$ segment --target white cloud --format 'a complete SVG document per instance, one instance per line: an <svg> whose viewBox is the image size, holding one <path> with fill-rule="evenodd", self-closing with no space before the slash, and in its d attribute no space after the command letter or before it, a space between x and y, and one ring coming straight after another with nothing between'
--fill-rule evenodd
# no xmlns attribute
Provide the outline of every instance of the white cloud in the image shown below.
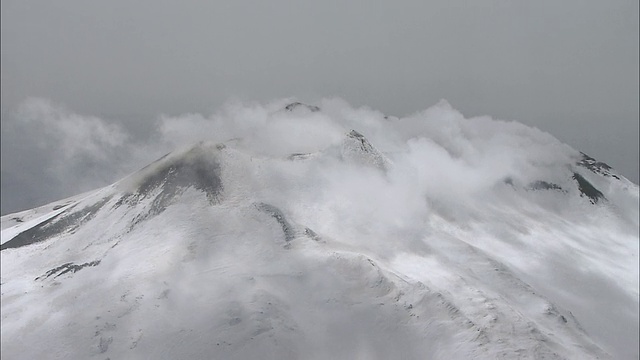
<svg viewBox="0 0 640 360"><path fill-rule="evenodd" d="M152 134L144 142L131 135L126 128L111 121L93 116L83 116L45 99L29 99L22 104L6 126L12 137L10 151L13 158L3 165L3 176L15 174L39 180L27 186L36 187L40 183L47 183L47 194L42 194L42 201L50 201L111 183L167 153L181 147L187 147L200 141L224 142L232 140L241 142L241 146L255 155L285 157L293 153L315 153L335 150L350 130L354 129L363 134L373 145L395 163L388 176L403 187L410 183L416 191L434 199L457 199L462 202L468 195L485 191L507 177L524 184L541 179L558 182L567 177L567 164L574 162L578 153L548 134L515 122L498 121L485 117L467 119L444 100L426 110L404 118L387 118L380 112L366 108L354 108L341 99L324 99L319 104L322 111L314 112L301 106L289 112L283 109L293 99L281 99L266 104L230 102L211 115L189 113L176 116L159 116ZM17 186L13 192L38 192L38 189L21 188Z"/></svg>
<svg viewBox="0 0 640 360"><path fill-rule="evenodd" d="M43 149L58 150L65 160L72 160L77 157L88 157L102 160L106 160L109 154L104 151L124 146L128 137L122 128L115 124L111 124L92 116L83 116L72 112L63 107L45 99L31 98L22 103L17 112L17 118L25 127L37 132L33 133L35 142L33 145Z"/></svg>

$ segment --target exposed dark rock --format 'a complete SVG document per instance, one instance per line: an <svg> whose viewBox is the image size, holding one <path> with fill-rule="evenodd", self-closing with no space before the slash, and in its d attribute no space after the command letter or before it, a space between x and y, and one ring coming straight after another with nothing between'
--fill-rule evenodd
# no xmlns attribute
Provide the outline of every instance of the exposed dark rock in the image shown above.
<svg viewBox="0 0 640 360"><path fill-rule="evenodd" d="M219 197L223 189L220 164L212 153L202 146L197 146L177 159L158 166L158 167L145 176L135 190L122 196L113 207L125 205L134 206L144 199L154 196L148 212L140 215L134 219L132 226L152 216L162 213L178 195L182 194L187 188L192 187L205 193L211 204L219 203Z"/></svg>
<svg viewBox="0 0 640 360"><path fill-rule="evenodd" d="M348 137L357 141L360 142L361 149L365 152L370 153L374 152L374 151L373 147L365 137L360 133L355 130L351 130L347 135Z"/></svg>
<svg viewBox="0 0 640 360"><path fill-rule="evenodd" d="M321 109L317 106L304 104L299 102L294 102L285 106L285 110L289 111L293 111L296 109L300 108L304 108L312 112L317 112Z"/></svg>
<svg viewBox="0 0 640 360"><path fill-rule="evenodd" d="M375 166L383 170L387 170L387 159L375 148L371 144L362 134L355 130L351 130L346 136L346 138L343 144L342 153L343 159L349 159L367 163Z"/></svg>
<svg viewBox="0 0 640 360"><path fill-rule="evenodd" d="M531 190L556 190L563 191L562 187L556 184L541 180L539 180L533 182L529 184L528 189Z"/></svg>
<svg viewBox="0 0 640 360"><path fill-rule="evenodd" d="M22 232L7 242L0 246L0 251L10 248L17 248L46 240L57 235L67 232L73 232L81 225L91 220L97 213L111 198L110 196L104 198L93 205L85 207L77 211L71 211L76 207L74 206L59 214L33 227Z"/></svg>
<svg viewBox="0 0 640 360"><path fill-rule="evenodd" d="M321 237L311 229L307 227L305 229L305 235L315 241L320 241L321 239Z"/></svg>
<svg viewBox="0 0 640 360"><path fill-rule="evenodd" d="M588 181L584 177L577 173L573 173L573 179L577 181L579 189L581 193L581 196L587 196L592 204L596 204L600 199L606 199L603 194L597 189Z"/></svg>
<svg viewBox="0 0 640 360"><path fill-rule="evenodd" d="M72 263L66 263L48 271L43 275L39 277L35 278L35 280L44 279L48 278L53 275L55 275L54 278L56 278L69 272L74 273L86 267L91 267L96 266L100 264L100 260L96 260L91 262L80 264L79 265Z"/></svg>
<svg viewBox="0 0 640 360"><path fill-rule="evenodd" d="M260 210L273 217L279 224L282 228L285 237L285 241L288 243L295 238L295 232L293 228L289 223L280 209L272 205L264 203L260 203L255 206Z"/></svg>
<svg viewBox="0 0 640 360"><path fill-rule="evenodd" d="M607 164L603 162L600 162L582 152L581 151L582 158L577 164L577 165L584 167L597 174L607 177L612 177L619 180L621 179L616 175L611 172L612 168Z"/></svg>

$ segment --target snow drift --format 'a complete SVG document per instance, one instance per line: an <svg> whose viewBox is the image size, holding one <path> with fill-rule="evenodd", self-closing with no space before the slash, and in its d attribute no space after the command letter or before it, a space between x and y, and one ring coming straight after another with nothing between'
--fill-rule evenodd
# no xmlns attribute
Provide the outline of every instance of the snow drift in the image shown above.
<svg viewBox="0 0 640 360"><path fill-rule="evenodd" d="M466 119L444 102L411 117L395 118L366 109L353 109L338 100L327 100L316 106L280 101L264 106L232 107L210 118L193 115L161 119L159 148L179 148L110 186L30 210L2 217L2 354L8 358L208 358L327 358L406 359L473 358L630 359L638 357L638 187L606 165L568 147L547 134L514 122L501 122L486 117Z"/></svg>

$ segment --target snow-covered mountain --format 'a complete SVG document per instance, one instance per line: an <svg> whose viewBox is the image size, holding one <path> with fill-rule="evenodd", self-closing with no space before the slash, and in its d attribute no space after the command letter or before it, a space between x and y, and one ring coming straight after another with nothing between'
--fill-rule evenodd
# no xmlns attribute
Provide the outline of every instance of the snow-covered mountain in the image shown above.
<svg viewBox="0 0 640 360"><path fill-rule="evenodd" d="M412 117L399 119L369 112L358 114L293 102L261 119L259 127L244 125L246 136L222 141L205 141L175 151L111 186L2 218L1 273L2 358L11 359L601 359L638 359L638 218L639 188L606 165L574 150L545 133L514 122L501 122L486 118L465 119L444 102Z"/></svg>

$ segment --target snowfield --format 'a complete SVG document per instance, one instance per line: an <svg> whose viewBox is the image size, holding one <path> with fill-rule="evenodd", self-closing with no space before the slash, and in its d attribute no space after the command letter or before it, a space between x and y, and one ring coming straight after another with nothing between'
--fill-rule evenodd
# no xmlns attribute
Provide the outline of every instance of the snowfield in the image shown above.
<svg viewBox="0 0 640 360"><path fill-rule="evenodd" d="M1 279L1 354L6 359L588 359L638 359L639 317L638 222L639 188L607 166L563 144L550 135L514 122L495 121L487 117L466 119L445 102L407 118L388 117L368 109L354 109L338 100L325 100L319 107L280 101L261 108L245 108L234 118L198 119L199 127L181 127L179 118L165 120L162 131L174 133L174 139L203 140L195 144L177 141L178 149L112 185L31 210L2 216Z"/></svg>

